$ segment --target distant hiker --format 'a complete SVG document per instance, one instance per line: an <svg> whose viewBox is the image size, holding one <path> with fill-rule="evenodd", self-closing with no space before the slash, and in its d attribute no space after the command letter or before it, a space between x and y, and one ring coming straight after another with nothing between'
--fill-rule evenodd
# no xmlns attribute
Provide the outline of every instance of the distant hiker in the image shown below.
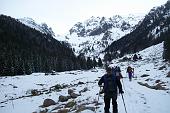
<svg viewBox="0 0 170 113"><path fill-rule="evenodd" d="M128 78L129 76L129 81L131 81L134 74L134 68L133 68L130 66L128 66L127 68Z"/></svg>
<svg viewBox="0 0 170 113"><path fill-rule="evenodd" d="M121 73L121 70L119 66L116 66L112 68L113 72L114 74L115 72L115 74L118 79L122 79L123 77Z"/></svg>
<svg viewBox="0 0 170 113"><path fill-rule="evenodd" d="M136 60L137 62L138 58L137 54L134 54L133 59L135 62Z"/></svg>
<svg viewBox="0 0 170 113"><path fill-rule="evenodd" d="M109 112L110 106L110 101L112 98L113 112L114 113L118 113L117 98L117 86L118 88L120 93L122 94L124 93L122 89L122 85L121 84L120 79L117 78L114 74L113 72L112 74L112 69L113 68L110 67L106 68L106 72L107 72L104 76L103 74L102 78L99 80L98 85L101 86L103 82L104 86L104 98L105 108L104 106L105 113L111 113Z"/></svg>

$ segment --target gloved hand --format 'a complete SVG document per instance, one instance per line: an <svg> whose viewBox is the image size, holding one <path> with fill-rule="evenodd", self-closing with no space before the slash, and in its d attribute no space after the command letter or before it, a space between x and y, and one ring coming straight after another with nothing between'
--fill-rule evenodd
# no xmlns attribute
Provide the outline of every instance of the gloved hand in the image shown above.
<svg viewBox="0 0 170 113"><path fill-rule="evenodd" d="M103 87L100 87L100 89L99 94L103 94L104 92L104 91Z"/></svg>
<svg viewBox="0 0 170 113"><path fill-rule="evenodd" d="M103 94L104 92L104 90L102 90L98 92L100 93L98 94Z"/></svg>
<svg viewBox="0 0 170 113"><path fill-rule="evenodd" d="M118 91L122 94L125 92L122 90Z"/></svg>

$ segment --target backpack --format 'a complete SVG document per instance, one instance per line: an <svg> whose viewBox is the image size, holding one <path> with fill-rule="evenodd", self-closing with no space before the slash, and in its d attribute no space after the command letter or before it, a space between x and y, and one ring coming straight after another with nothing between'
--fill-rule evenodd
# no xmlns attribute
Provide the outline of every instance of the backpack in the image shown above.
<svg viewBox="0 0 170 113"><path fill-rule="evenodd" d="M132 68L129 66L128 65L127 72L133 72Z"/></svg>
<svg viewBox="0 0 170 113"><path fill-rule="evenodd" d="M124 77L122 76L121 72L120 67L116 66L113 71L114 74L115 72L116 77L120 79Z"/></svg>
<svg viewBox="0 0 170 113"><path fill-rule="evenodd" d="M117 92L116 78L116 77L113 73L111 76L106 74L105 76L104 74L104 85L105 83L104 88L104 92L108 93L111 92Z"/></svg>
<svg viewBox="0 0 170 113"><path fill-rule="evenodd" d="M114 68L115 72L121 72L120 68L121 67L117 66Z"/></svg>

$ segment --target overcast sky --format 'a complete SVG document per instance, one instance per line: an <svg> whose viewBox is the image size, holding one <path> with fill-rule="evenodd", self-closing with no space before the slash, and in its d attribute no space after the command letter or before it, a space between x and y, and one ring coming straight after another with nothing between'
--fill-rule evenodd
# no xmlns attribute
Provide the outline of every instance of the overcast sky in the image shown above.
<svg viewBox="0 0 170 113"><path fill-rule="evenodd" d="M151 8L164 4L165 2L169 0L0 0L0 14L4 14L16 18L30 17L34 19L37 23L41 23L44 22L48 24L48 26L52 27L53 31L57 34L62 34L68 32L68 31L74 24L78 22L82 22L92 16L103 16L110 17L117 14L121 15L136 14L140 14L144 15L148 13Z"/></svg>

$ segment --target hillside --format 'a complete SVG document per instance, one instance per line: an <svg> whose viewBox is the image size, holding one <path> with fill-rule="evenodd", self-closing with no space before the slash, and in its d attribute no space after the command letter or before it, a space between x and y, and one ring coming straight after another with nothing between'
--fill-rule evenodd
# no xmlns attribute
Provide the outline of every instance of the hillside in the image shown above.
<svg viewBox="0 0 170 113"><path fill-rule="evenodd" d="M8 16L2 15L0 15L0 54L0 74L1 76L8 75L17 75L30 74L33 72L49 72L53 70L56 71L60 71L71 70L80 68L80 65L78 68L78 61L72 50L68 47L55 39L50 35L47 35L27 26L23 24L17 20Z"/></svg>
<svg viewBox="0 0 170 113"><path fill-rule="evenodd" d="M141 23L137 26L135 30L116 41L115 41L109 46L105 49L105 52L109 52L115 56L122 56L128 53L134 53L138 51L142 50L153 45L160 43L166 39L166 38L170 37L169 35L170 33L170 1L166 1L168 2L166 4L159 7L156 7L152 9L151 10L145 17Z"/></svg>

